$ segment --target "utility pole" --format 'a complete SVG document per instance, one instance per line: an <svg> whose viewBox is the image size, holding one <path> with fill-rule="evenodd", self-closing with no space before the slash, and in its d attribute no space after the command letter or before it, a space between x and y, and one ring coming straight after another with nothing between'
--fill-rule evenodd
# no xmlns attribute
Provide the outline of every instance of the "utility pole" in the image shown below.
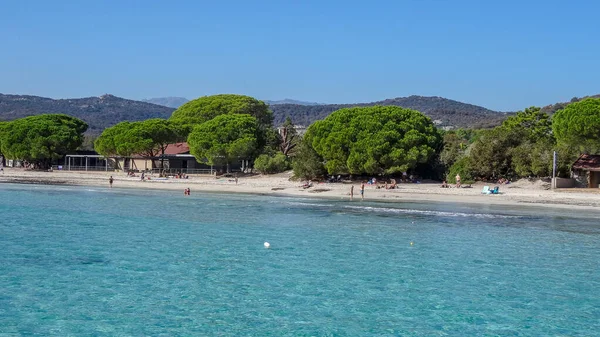
<svg viewBox="0 0 600 337"><path fill-rule="evenodd" d="M557 159L557 154L555 150L553 153L553 164L552 181L552 188L556 188L556 177Z"/></svg>

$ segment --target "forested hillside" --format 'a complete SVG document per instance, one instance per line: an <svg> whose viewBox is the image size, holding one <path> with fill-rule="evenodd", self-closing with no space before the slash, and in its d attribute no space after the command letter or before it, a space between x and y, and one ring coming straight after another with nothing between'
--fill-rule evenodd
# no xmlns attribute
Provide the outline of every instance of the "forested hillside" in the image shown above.
<svg viewBox="0 0 600 337"><path fill-rule="evenodd" d="M570 102L561 102L549 105L542 108L541 111L550 115L551 115L558 111L559 110L563 109L568 105L572 103L578 102L586 98L600 98L600 94L596 95L590 96L585 96L581 98L576 97L572 98Z"/></svg>
<svg viewBox="0 0 600 337"><path fill-rule="evenodd" d="M482 107L439 97L410 96L408 97L389 99L381 101L368 103L346 104L311 105L284 104L272 105L270 107L274 114L274 125L282 125L286 117L290 117L295 124L308 125L317 120L323 119L333 112L342 108L355 107L362 107L379 105L388 106L398 106L413 109L421 112L430 117L439 126L470 127L490 127L498 125L507 117L507 114L490 110Z"/></svg>
<svg viewBox="0 0 600 337"><path fill-rule="evenodd" d="M174 109L154 104L126 99L107 94L99 97L93 97L73 99L54 99L35 96L21 95L8 95L0 94L0 120L12 120L28 116L43 114L62 113L81 119L89 124L88 133L99 133L105 128L116 124L122 121L138 121L153 118L169 118Z"/></svg>

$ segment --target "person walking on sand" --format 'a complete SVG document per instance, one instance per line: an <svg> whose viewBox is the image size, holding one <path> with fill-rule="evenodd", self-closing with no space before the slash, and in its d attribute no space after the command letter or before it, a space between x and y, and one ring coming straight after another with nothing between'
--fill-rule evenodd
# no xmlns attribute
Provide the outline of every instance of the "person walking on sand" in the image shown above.
<svg viewBox="0 0 600 337"><path fill-rule="evenodd" d="M354 191L354 187L355 186L351 185L350 194L350 199L353 200Z"/></svg>
<svg viewBox="0 0 600 337"><path fill-rule="evenodd" d="M456 187L459 188L461 187L461 178L459 174L457 174L455 178L456 180Z"/></svg>
<svg viewBox="0 0 600 337"><path fill-rule="evenodd" d="M365 186L364 182L361 183L360 192L361 196L361 200L364 200L364 190Z"/></svg>
<svg viewBox="0 0 600 337"><path fill-rule="evenodd" d="M114 180L112 174L109 179L109 184L111 189L112 188L113 182Z"/></svg>

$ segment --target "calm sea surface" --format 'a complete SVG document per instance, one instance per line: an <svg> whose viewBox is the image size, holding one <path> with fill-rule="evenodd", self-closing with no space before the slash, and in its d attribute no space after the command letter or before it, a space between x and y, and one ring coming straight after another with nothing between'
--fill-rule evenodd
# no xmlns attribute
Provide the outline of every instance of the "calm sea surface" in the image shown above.
<svg viewBox="0 0 600 337"><path fill-rule="evenodd" d="M189 198L178 192L52 186L0 184L0 336L467 336L600 336L600 212L577 212L445 204L349 202L340 200L193 193ZM263 248L266 240L272 248Z"/></svg>

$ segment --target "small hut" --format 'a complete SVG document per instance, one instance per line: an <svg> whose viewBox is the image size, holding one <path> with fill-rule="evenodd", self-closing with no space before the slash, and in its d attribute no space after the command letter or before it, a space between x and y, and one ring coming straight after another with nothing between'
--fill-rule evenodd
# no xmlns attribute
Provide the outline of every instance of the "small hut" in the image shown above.
<svg viewBox="0 0 600 337"><path fill-rule="evenodd" d="M573 177L580 183L590 188L596 188L600 187L600 155L594 155L582 154L574 163L572 166Z"/></svg>

